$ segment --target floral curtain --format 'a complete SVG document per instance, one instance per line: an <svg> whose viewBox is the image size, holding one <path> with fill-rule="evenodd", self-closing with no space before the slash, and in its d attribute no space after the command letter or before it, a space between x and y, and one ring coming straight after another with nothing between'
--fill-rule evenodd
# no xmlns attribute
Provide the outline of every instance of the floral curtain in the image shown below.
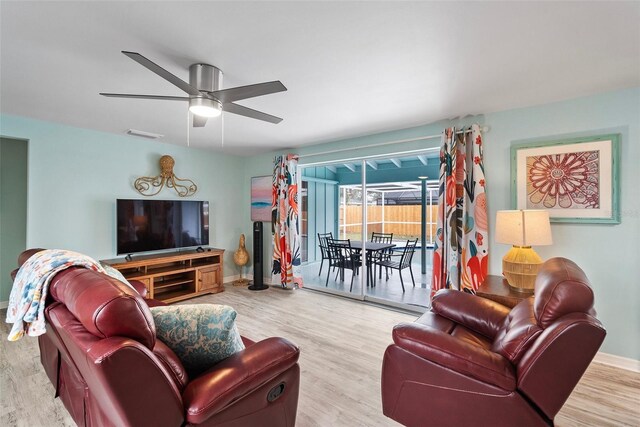
<svg viewBox="0 0 640 427"><path fill-rule="evenodd" d="M274 249L273 254L272 278L274 283L279 283L284 288L295 288L302 287L302 277L300 269L301 261L301 252L299 220L297 170L298 156L291 154L285 156L275 156L272 191L272 224Z"/></svg>
<svg viewBox="0 0 640 427"><path fill-rule="evenodd" d="M489 245L488 240L488 228L482 138L478 124L469 129L457 132L455 128L445 128L440 155L438 210L433 266L432 294L439 289L448 288L474 293L487 275Z"/></svg>

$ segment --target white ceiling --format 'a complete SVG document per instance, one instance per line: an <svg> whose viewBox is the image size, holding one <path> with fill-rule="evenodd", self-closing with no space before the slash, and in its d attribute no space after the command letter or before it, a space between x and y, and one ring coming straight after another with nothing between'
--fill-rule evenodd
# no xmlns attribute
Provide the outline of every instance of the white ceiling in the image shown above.
<svg viewBox="0 0 640 427"><path fill-rule="evenodd" d="M187 105L175 102L103 98L97 92L134 93L183 96L183 92L120 53L121 49L138 52L187 81L189 64L200 62L214 64L225 72L223 88L281 79L289 91L237 103L285 118L277 125L224 113L224 145L222 149L220 119L211 119L205 128L190 129L190 145L245 155L404 128L448 118L534 105L627 87L640 86L640 2L509 2L267 2L100 2L0 2L0 108L1 112L120 134L130 128L166 135L162 141L183 145L187 144Z"/></svg>

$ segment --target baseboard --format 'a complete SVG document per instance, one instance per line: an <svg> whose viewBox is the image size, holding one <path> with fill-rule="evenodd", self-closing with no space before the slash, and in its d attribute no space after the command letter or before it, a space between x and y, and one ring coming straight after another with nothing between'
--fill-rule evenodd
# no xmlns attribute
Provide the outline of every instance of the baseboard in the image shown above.
<svg viewBox="0 0 640 427"><path fill-rule="evenodd" d="M8 307L9 302L7 301L0 301L0 309L4 309Z"/></svg>
<svg viewBox="0 0 640 427"><path fill-rule="evenodd" d="M240 278L240 276L238 275L233 275L229 276L225 276L223 279L223 283L230 283ZM263 283L269 285L273 285L273 283L272 276L267 276L263 278ZM253 281L253 274L248 273L250 274L246 274L242 277L249 280L249 281Z"/></svg>
<svg viewBox="0 0 640 427"><path fill-rule="evenodd" d="M235 274L237 275L224 276L223 281L223 283L230 283L240 278L239 274ZM272 285L274 283L272 279L272 276L265 276L263 279L263 283L268 285ZM253 281L253 274L249 273L242 276L245 278L251 281Z"/></svg>
<svg viewBox="0 0 640 427"><path fill-rule="evenodd" d="M239 279L240 275L238 274L234 275L226 276L223 277L223 283L229 283L234 281L238 279Z"/></svg>
<svg viewBox="0 0 640 427"><path fill-rule="evenodd" d="M640 373L640 361L633 359L601 352L598 352L592 361L599 363L634 372Z"/></svg>

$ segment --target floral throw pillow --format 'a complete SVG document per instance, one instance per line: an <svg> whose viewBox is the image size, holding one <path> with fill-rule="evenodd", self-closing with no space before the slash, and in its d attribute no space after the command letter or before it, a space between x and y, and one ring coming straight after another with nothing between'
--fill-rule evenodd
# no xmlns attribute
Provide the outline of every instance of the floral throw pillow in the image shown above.
<svg viewBox="0 0 640 427"><path fill-rule="evenodd" d="M235 321L237 313L234 309L225 305L203 304L161 306L150 308L155 323L157 338L171 348L183 364L190 377L193 378L220 361L245 348L237 328Z"/></svg>

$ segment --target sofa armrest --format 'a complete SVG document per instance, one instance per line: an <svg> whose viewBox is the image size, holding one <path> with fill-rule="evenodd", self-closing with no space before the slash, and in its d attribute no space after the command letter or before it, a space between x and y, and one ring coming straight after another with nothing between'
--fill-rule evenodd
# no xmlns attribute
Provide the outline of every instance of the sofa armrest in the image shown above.
<svg viewBox="0 0 640 427"><path fill-rule="evenodd" d="M129 282L132 286L137 292L144 300L148 307L167 306L168 304L162 301L154 299L148 298L149 294L147 289L143 282L136 280L129 280Z"/></svg>
<svg viewBox="0 0 640 427"><path fill-rule="evenodd" d="M146 298L148 293L147 289L143 282L142 282L138 280L128 280L128 281L131 285L138 293L142 298Z"/></svg>
<svg viewBox="0 0 640 427"><path fill-rule="evenodd" d="M432 311L443 317L447 318L489 338L494 339L497 332L508 315L511 309L499 303L464 292L448 289L444 289L437 292L434 296L432 302Z"/></svg>
<svg viewBox="0 0 640 427"><path fill-rule="evenodd" d="M444 332L432 329L416 323L401 323L393 328L393 338L396 345L422 358L462 374L509 391L515 390L516 386L515 370L511 363L501 355L486 349L458 339Z"/></svg>
<svg viewBox="0 0 640 427"><path fill-rule="evenodd" d="M245 347L246 348L251 346L255 344L256 342L244 336L241 336L242 341Z"/></svg>
<svg viewBox="0 0 640 427"><path fill-rule="evenodd" d="M296 364L299 356L299 348L284 338L271 337L254 344L220 362L188 384L183 393L183 401L186 411L186 418L189 423L200 424L226 407L231 403L246 395L266 382L276 377Z"/></svg>

